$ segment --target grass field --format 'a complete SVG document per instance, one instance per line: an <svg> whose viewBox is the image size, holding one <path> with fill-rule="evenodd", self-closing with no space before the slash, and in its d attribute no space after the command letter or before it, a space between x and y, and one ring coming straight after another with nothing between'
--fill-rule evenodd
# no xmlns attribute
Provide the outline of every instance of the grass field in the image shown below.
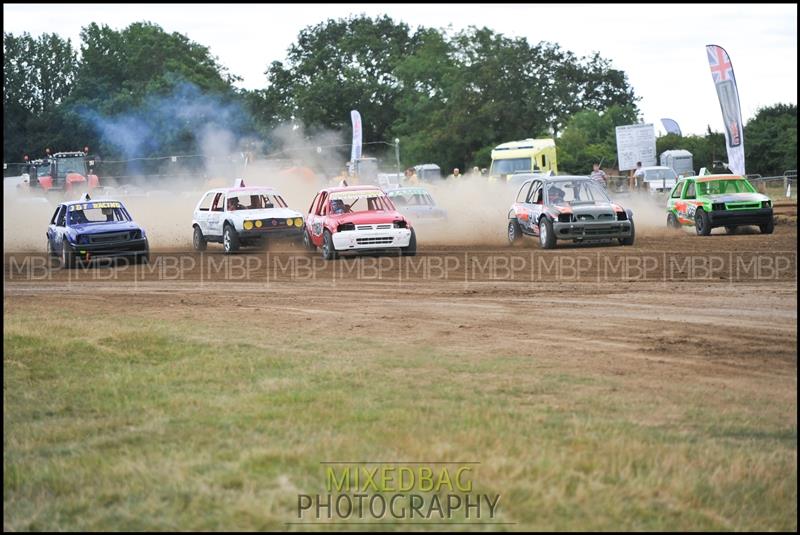
<svg viewBox="0 0 800 535"><path fill-rule="evenodd" d="M4 530L144 530L287 529L296 516L297 494L324 491L323 461L368 459L478 461L474 477L476 490L501 494L497 529L797 530L796 352L784 375L767 376L747 371L733 381L705 374L664 380L653 360L640 360L641 374L623 363L602 371L575 360L561 365L555 356L537 353L533 341L515 349L513 341L490 352L466 324L450 343L423 336L396 344L387 320L351 335L352 322L343 321L344 330L309 328L310 321L258 321L257 329L232 329L256 316L246 308L224 316L177 312L156 316L135 310L122 316L112 310L126 305L120 298L112 305L84 306L78 320L68 296L49 301L7 297L4 332Z"/></svg>

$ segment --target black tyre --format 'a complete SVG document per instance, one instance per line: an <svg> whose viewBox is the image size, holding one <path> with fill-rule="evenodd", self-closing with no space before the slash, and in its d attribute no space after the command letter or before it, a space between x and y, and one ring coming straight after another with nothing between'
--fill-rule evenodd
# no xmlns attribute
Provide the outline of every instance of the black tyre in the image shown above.
<svg viewBox="0 0 800 535"><path fill-rule="evenodd" d="M508 240L510 245L514 245L519 243L522 238L522 232L518 223L516 219L510 219L508 225L507 234Z"/></svg>
<svg viewBox="0 0 800 535"><path fill-rule="evenodd" d="M621 238L619 239L619 243L624 246L633 246L635 239L635 228L634 223L631 219L631 234L629 237Z"/></svg>
<svg viewBox="0 0 800 535"><path fill-rule="evenodd" d="M404 256L416 256L416 238L414 228L411 229L411 234L410 238L409 245L401 249L401 254Z"/></svg>
<svg viewBox="0 0 800 535"><path fill-rule="evenodd" d="M204 236L199 226L195 226L193 232L193 248L197 251L202 251L206 250L207 246L207 241Z"/></svg>
<svg viewBox="0 0 800 535"><path fill-rule="evenodd" d="M695 215L695 223L696 231L698 236L706 236L710 235L711 231L711 225L709 217L707 213L701 208L697 208Z"/></svg>
<svg viewBox="0 0 800 535"><path fill-rule="evenodd" d="M332 237L329 231L325 229L323 235L322 255L325 260L335 260L338 256L333 243Z"/></svg>
<svg viewBox="0 0 800 535"><path fill-rule="evenodd" d="M768 223L761 225L759 225L760 232L763 234L769 234L773 233L774 229L774 219L771 218Z"/></svg>
<svg viewBox="0 0 800 535"><path fill-rule="evenodd" d="M223 230L223 246L225 254L230 254L235 252L239 250L239 239L238 234L232 225L226 223Z"/></svg>
<svg viewBox="0 0 800 535"><path fill-rule="evenodd" d="M76 259L74 254L70 251L68 246L65 240L62 244L61 259L61 263L63 268L68 269L74 268L76 264Z"/></svg>
<svg viewBox="0 0 800 535"><path fill-rule="evenodd" d="M303 236L303 244L306 250L311 251L316 251L317 247L315 246L311 240L308 229L304 229Z"/></svg>
<svg viewBox="0 0 800 535"><path fill-rule="evenodd" d="M674 229L678 229L682 226L681 225L674 213L670 212L668 215L667 220L667 226L670 228Z"/></svg>
<svg viewBox="0 0 800 535"><path fill-rule="evenodd" d="M553 249L556 245L556 238L551 221L547 217L543 217L540 219L539 230L540 245L542 249Z"/></svg>
<svg viewBox="0 0 800 535"><path fill-rule="evenodd" d="M726 226L725 229L727 234L732 235L736 233L737 227L735 226Z"/></svg>

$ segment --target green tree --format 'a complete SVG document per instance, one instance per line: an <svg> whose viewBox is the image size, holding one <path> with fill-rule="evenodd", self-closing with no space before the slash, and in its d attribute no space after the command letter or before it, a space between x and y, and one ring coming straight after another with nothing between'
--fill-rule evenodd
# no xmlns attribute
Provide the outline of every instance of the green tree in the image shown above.
<svg viewBox="0 0 800 535"><path fill-rule="evenodd" d="M406 24L396 23L387 16L372 19L363 15L339 20L329 20L302 30L296 42L290 48L285 62L273 61L266 72L269 85L259 96L274 121L285 121L293 117L302 122L309 131L320 129L349 129L350 111L354 109L361 113L363 121L363 136L365 141L379 141L388 139L388 129L396 118L395 106L401 90L394 72L397 63L414 49L415 40Z"/></svg>
<svg viewBox="0 0 800 535"><path fill-rule="evenodd" d="M593 162L603 161L603 167L615 167L617 160L616 133L616 126L638 123L638 111L631 105L626 106L612 105L604 111L584 110L576 113L570 118L557 142L559 170L565 172L579 174L587 174L591 171Z"/></svg>
<svg viewBox="0 0 800 535"><path fill-rule="evenodd" d="M23 153L44 150L35 139L56 137L62 134L58 125L60 121L59 107L72 91L78 65L77 55L69 40L65 40L54 34L44 34L35 39L27 33L17 36L4 32L4 159L20 161Z"/></svg>
<svg viewBox="0 0 800 535"><path fill-rule="evenodd" d="M779 104L762 108L758 110L754 118L747 122L745 127L744 138L746 169L751 173L758 173L764 176L777 176L790 169L797 169L797 106L793 104Z"/></svg>

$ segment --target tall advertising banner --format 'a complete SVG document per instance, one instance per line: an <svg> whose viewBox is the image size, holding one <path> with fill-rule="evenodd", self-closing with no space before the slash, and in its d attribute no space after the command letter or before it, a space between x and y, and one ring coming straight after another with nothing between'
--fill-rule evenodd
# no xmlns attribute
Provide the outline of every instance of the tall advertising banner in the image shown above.
<svg viewBox="0 0 800 535"><path fill-rule="evenodd" d="M352 137L351 162L354 162L362 157L362 125L360 113L355 110L351 110L351 117L353 132Z"/></svg>
<svg viewBox="0 0 800 535"><path fill-rule="evenodd" d="M724 122L729 168L735 175L745 175L745 166L743 129L738 91L731 61L727 53L723 48L716 45L707 45L706 50L712 76L719 99Z"/></svg>

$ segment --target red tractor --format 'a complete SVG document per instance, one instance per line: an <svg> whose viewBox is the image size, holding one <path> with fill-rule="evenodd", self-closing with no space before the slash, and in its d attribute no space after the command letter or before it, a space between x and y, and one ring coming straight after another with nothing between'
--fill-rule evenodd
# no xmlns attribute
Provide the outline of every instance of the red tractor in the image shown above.
<svg viewBox="0 0 800 535"><path fill-rule="evenodd" d="M45 192L56 191L63 191L66 195L78 191L89 191L99 186L99 178L94 172L95 159L88 155L88 146L81 152L61 152L50 155L48 148L46 158L30 162L27 167L29 178L29 186L33 188L42 188Z"/></svg>

